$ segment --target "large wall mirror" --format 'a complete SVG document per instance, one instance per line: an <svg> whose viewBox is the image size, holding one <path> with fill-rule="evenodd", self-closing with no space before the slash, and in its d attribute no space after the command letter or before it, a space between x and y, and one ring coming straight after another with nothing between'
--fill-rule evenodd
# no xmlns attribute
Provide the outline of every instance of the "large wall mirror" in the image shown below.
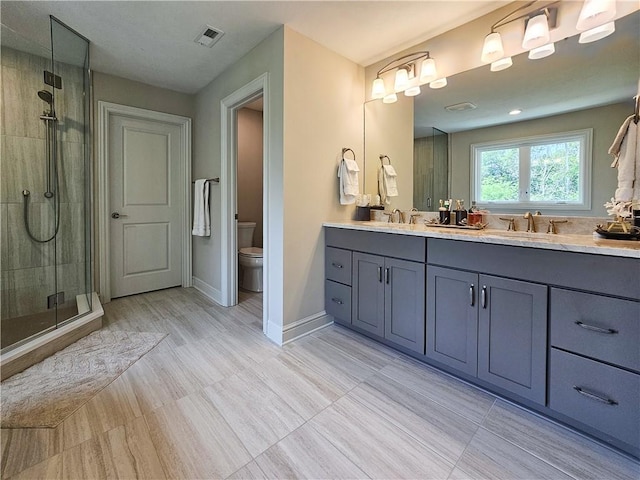
<svg viewBox="0 0 640 480"><path fill-rule="evenodd" d="M470 199L471 190L470 148L472 144L591 128L593 132L590 210L554 210L555 214L606 216L602 204L611 198L616 187L616 171L610 167L611 157L607 152L623 120L633 113L633 97L638 92L640 71L640 11L616 20L616 33L593 43L579 44L577 35L555 43L556 53L544 59L529 60L526 53L514 57L512 68L492 73L487 65L448 77L448 87L436 90L423 87L422 93L416 97L399 96L399 102L385 105L379 100L365 103L365 193L376 193L380 153L389 156L398 173L398 197L393 198L387 208L437 210L437 199L448 197ZM474 110L455 107L467 103L474 104ZM509 112L517 108L523 112L510 117ZM414 162L414 156L430 163ZM429 151L420 155L420 149Z"/></svg>

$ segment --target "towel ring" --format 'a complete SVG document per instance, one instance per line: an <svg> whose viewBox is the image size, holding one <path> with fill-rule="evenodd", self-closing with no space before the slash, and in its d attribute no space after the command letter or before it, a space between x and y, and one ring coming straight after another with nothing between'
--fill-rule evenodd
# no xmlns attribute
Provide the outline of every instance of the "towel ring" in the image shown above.
<svg viewBox="0 0 640 480"><path fill-rule="evenodd" d="M353 160L356 160L356 156L354 151L352 149L348 148L342 148L342 156L344 159L345 153L350 152L353 154Z"/></svg>
<svg viewBox="0 0 640 480"><path fill-rule="evenodd" d="M388 162L388 165L391 165L391 161L389 157L386 155L380 154L379 157L381 164L382 165L384 165L384 159L386 158Z"/></svg>

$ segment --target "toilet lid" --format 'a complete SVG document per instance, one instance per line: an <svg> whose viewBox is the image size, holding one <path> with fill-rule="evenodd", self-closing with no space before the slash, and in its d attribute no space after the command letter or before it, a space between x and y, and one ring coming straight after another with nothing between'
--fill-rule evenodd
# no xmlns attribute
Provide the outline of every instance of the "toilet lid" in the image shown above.
<svg viewBox="0 0 640 480"><path fill-rule="evenodd" d="M258 247L244 247L246 248L241 248L239 251L240 254L243 255L250 257L262 257L263 255L263 249Z"/></svg>

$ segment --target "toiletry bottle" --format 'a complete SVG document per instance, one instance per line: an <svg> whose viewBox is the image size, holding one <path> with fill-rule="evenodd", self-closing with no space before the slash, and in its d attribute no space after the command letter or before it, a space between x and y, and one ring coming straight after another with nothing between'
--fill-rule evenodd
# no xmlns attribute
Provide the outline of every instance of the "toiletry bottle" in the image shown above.
<svg viewBox="0 0 640 480"><path fill-rule="evenodd" d="M472 226L481 223L483 219L482 215L476 205L476 201L472 201L468 213L467 220L467 224Z"/></svg>
<svg viewBox="0 0 640 480"><path fill-rule="evenodd" d="M451 213L449 207L449 201L445 200L443 206L439 208L439 218L440 224L445 225L449 225L450 223Z"/></svg>
<svg viewBox="0 0 640 480"><path fill-rule="evenodd" d="M466 224L467 212L464 208L463 205L463 200L456 200L455 217L455 224L458 225L462 225Z"/></svg>

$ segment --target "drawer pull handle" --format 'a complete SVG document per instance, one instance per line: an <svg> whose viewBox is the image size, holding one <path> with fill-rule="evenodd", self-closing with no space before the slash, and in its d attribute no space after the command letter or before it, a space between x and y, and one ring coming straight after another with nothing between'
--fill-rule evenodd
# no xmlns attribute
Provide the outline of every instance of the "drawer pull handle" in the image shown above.
<svg viewBox="0 0 640 480"><path fill-rule="evenodd" d="M378 277L379 283L382 283L382 270L383 270L381 266L378 266Z"/></svg>
<svg viewBox="0 0 640 480"><path fill-rule="evenodd" d="M577 391L580 394L589 398L593 400L599 401L599 402L614 406L619 404L615 400L609 399L588 391L578 386L573 386L573 389Z"/></svg>
<svg viewBox="0 0 640 480"><path fill-rule="evenodd" d="M587 324L584 323L580 321L577 321L574 323L582 328L592 331L600 333L609 334L617 334L618 332L617 330L604 328L599 327Z"/></svg>
<svg viewBox="0 0 640 480"><path fill-rule="evenodd" d="M470 306L473 307L475 303L475 295L474 288L475 290L474 284L471 284L469 288L469 296Z"/></svg>
<svg viewBox="0 0 640 480"><path fill-rule="evenodd" d="M344 268L342 264L337 263L333 262L332 265L334 267L340 269Z"/></svg>
<svg viewBox="0 0 640 480"><path fill-rule="evenodd" d="M332 301L337 304L342 305L345 303L340 299L338 298L332 298Z"/></svg>
<svg viewBox="0 0 640 480"><path fill-rule="evenodd" d="M485 286L483 286L481 290L481 305L483 309L486 309L487 307L487 287Z"/></svg>
<svg viewBox="0 0 640 480"><path fill-rule="evenodd" d="M385 280L386 284L389 284L390 282L390 270L391 269L387 268L385 270Z"/></svg>

